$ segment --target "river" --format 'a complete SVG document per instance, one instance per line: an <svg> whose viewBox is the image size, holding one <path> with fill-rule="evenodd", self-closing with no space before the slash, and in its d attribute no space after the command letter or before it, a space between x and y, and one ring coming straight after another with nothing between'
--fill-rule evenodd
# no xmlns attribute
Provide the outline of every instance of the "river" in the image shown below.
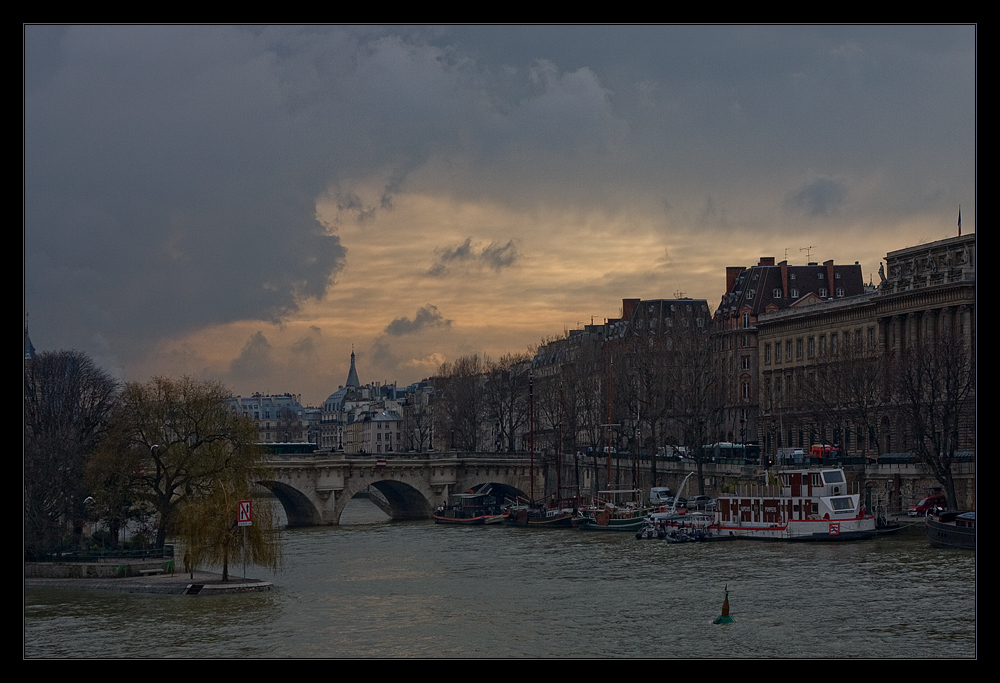
<svg viewBox="0 0 1000 683"><path fill-rule="evenodd" d="M248 574L273 581L277 588L269 593L213 596L134 595L88 590L26 589L24 609L24 655L29 658L158 657L193 658L428 657L911 658L971 658L976 656L975 553L931 549L922 536L906 535L845 544L782 544L747 541L673 545L654 540L637 541L632 534L497 527L461 528L422 522L390 522L367 500L355 499L345 511L342 526L285 530L284 569L273 576L253 568ZM728 583L733 624L713 626Z"/></svg>

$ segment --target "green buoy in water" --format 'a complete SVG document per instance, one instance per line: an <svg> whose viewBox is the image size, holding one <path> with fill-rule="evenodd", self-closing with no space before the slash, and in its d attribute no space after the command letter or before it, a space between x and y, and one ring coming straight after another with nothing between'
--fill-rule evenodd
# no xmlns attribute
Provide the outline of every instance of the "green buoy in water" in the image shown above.
<svg viewBox="0 0 1000 683"><path fill-rule="evenodd" d="M725 597L722 609L722 614L714 619L712 623L715 624L722 624L733 623L733 619L729 615L730 607L729 609L728 590L728 583L725 590Z"/></svg>

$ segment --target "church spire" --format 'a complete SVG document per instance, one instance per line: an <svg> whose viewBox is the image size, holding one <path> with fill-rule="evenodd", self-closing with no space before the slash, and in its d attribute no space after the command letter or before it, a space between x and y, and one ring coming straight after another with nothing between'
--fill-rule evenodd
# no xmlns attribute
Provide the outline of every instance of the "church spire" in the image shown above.
<svg viewBox="0 0 1000 683"><path fill-rule="evenodd" d="M350 371L346 382L346 386L351 387L360 388L360 383L355 365L355 354L352 346L351 360Z"/></svg>
<svg viewBox="0 0 1000 683"><path fill-rule="evenodd" d="M29 335L27 318L27 314L25 314L24 337L24 360L33 360L35 357L35 349L32 344ZM352 366L353 368L353 361Z"/></svg>

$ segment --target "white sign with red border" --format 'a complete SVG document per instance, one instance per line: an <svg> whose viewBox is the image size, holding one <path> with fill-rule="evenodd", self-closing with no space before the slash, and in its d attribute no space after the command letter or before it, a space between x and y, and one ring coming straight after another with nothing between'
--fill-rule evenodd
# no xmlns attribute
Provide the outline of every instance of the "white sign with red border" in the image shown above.
<svg viewBox="0 0 1000 683"><path fill-rule="evenodd" d="M252 526L252 520L251 501L249 500L239 501L238 508L238 526Z"/></svg>

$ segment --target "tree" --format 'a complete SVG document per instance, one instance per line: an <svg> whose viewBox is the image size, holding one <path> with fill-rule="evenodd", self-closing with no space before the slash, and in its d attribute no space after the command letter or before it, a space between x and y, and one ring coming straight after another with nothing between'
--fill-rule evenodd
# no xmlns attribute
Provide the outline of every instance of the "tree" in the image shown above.
<svg viewBox="0 0 1000 683"><path fill-rule="evenodd" d="M896 386L895 397L908 444L944 488L950 509L959 509L952 469L960 446L975 434L975 408L976 376L975 353L963 336L947 331L915 343L897 355L894 372Z"/></svg>
<svg viewBox="0 0 1000 683"><path fill-rule="evenodd" d="M85 502L89 494L84 475L87 461L104 430L116 398L117 382L84 354L73 350L39 354L24 364L24 504L25 546L29 553L42 551L58 543L65 532L67 522L78 522L86 517Z"/></svg>
<svg viewBox="0 0 1000 683"><path fill-rule="evenodd" d="M515 452L517 436L523 432L528 420L528 376L532 357L528 353L506 354L496 361L485 358L484 388L483 395L488 416L498 428L498 446L509 452Z"/></svg>
<svg viewBox="0 0 1000 683"><path fill-rule="evenodd" d="M438 435L438 441L446 440L446 448L460 448L474 453L478 448L480 432L485 413L483 382L484 361L477 354L461 357L451 364L446 363L441 366L437 377L433 378L436 399L435 405L439 427L434 430Z"/></svg>
<svg viewBox="0 0 1000 683"><path fill-rule="evenodd" d="M707 329L698 327L690 327L675 338L669 385L672 389L672 395L668 400L668 405L672 406L670 414L679 437L677 441L688 448L688 454L696 458L699 494L704 494L704 482L703 465L707 457L704 446L712 440L712 434L718 434L725 411L725 399L721 379L721 369L712 361L718 357L712 353L711 338Z"/></svg>
<svg viewBox="0 0 1000 683"><path fill-rule="evenodd" d="M201 505L216 500L221 486L236 495L244 493L261 474L265 456L254 444L258 432L252 420L227 407L228 390L219 383L197 381L188 377L177 379L158 377L146 383L127 383L122 391L113 422L113 437L104 441L105 447L113 451L115 457L134 466L139 497L150 504L158 518L155 547L162 547L168 534L174 532L180 511L189 501Z"/></svg>
<svg viewBox="0 0 1000 683"><path fill-rule="evenodd" d="M188 549L184 562L192 568L204 564L222 565L222 581L229 581L229 563L245 556L247 562L276 569L281 561L280 546L275 536L276 523L273 505L270 499L252 496L251 483L239 477L231 478L221 477L214 480L210 489L205 493L188 500L181 511L179 529ZM240 527L236 518L239 502L247 500L252 502L252 525Z"/></svg>

